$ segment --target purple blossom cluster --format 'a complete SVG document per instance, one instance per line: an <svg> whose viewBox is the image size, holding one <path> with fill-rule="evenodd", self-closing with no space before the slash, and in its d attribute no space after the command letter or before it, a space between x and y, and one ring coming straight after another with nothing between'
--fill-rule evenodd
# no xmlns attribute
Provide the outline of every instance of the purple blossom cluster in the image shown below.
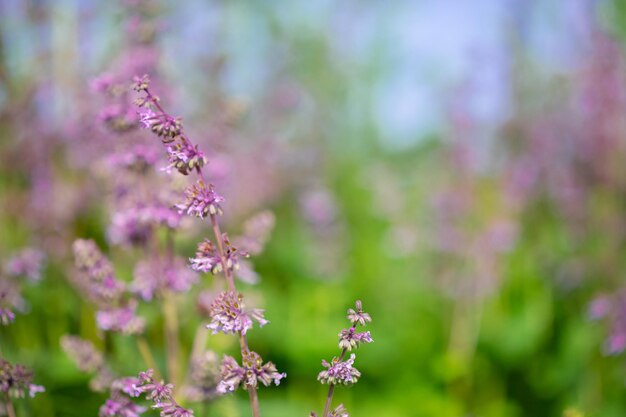
<svg viewBox="0 0 626 417"><path fill-rule="evenodd" d="M323 384L329 384L329 389L322 417L348 417L349 415L345 408L342 404L331 411L333 393L336 385L352 385L356 383L362 374L353 366L357 356L352 352L349 358L345 359L346 353L354 348L358 348L361 343L370 343L373 341L369 331L363 332L355 332L358 325L364 326L371 321L371 316L363 310L361 300L356 300L355 307L347 310L347 317L351 324L351 328L342 330L339 334L339 348L342 349L339 357L335 357L329 362L323 360L322 365L326 368L319 373L317 379ZM311 412L310 417L317 417L316 412Z"/></svg>
<svg viewBox="0 0 626 417"><path fill-rule="evenodd" d="M2 392L13 398L22 398L26 396L34 397L38 393L46 391L43 386L33 384L33 372L20 364L13 364L2 358L0 358L0 392Z"/></svg>
<svg viewBox="0 0 626 417"><path fill-rule="evenodd" d="M190 290L193 285L197 283L199 279L197 273L190 269L182 259L176 257L172 259L165 257L157 257L141 261L136 265L134 273L134 278L131 284L131 291L146 301L150 301L155 297L163 294L167 291L175 293L184 293Z"/></svg>
<svg viewBox="0 0 626 417"><path fill-rule="evenodd" d="M605 340L604 351L607 355L615 355L623 353L626 349L626 291L622 290L612 295L600 295L593 300L589 307L589 317L594 320L602 320L606 321L609 329L608 335Z"/></svg>
<svg viewBox="0 0 626 417"><path fill-rule="evenodd" d="M207 327L208 329L212 330L213 334L220 332L227 334L240 334L245 335L247 331L253 327L253 320L258 322L261 327L268 323L263 314L263 310L259 309L255 309L248 311L244 310L243 295L232 291L223 291L213 300L209 308L209 316L211 320Z"/></svg>
<svg viewBox="0 0 626 417"><path fill-rule="evenodd" d="M263 360L258 353L251 351L244 351L242 362L242 366L240 366L235 359L227 355L224 356L221 367L221 380L217 388L218 393L232 392L242 385L245 390L256 390L260 381L265 387L272 384L279 385L281 380L286 377L286 373L279 373L275 365L271 362L263 363Z"/></svg>
<svg viewBox="0 0 626 417"><path fill-rule="evenodd" d="M160 417L192 417L194 414L192 410L181 407L176 401L173 396L174 385L170 384L166 384L162 381L158 383L154 378L152 370L140 373L137 382L132 385L132 396L138 396L142 394L153 403L152 408L159 410Z"/></svg>
<svg viewBox="0 0 626 417"><path fill-rule="evenodd" d="M80 338L76 336L65 335L61 339L60 343L62 348L67 355L82 372L91 373L96 375L90 380L90 388L97 392L101 392L107 390L114 381L114 376L112 372L106 365L103 354L96 349L92 342Z"/></svg>
<svg viewBox="0 0 626 417"><path fill-rule="evenodd" d="M73 248L77 273L73 280L74 284L85 296L96 304L99 309L96 314L96 320L100 329L107 331L120 332L126 334L137 334L143 332L145 324L144 319L136 316L137 302L128 296L126 284L117 279L112 265L92 240L85 240L79 239L74 242Z"/></svg>
<svg viewBox="0 0 626 417"><path fill-rule="evenodd" d="M21 294L24 279L33 282L41 280L41 274L46 258L45 254L38 249L27 247L16 253L8 259L4 263L0 277L0 324L5 326L11 324L16 318L14 310L19 311L24 311L26 303Z"/></svg>

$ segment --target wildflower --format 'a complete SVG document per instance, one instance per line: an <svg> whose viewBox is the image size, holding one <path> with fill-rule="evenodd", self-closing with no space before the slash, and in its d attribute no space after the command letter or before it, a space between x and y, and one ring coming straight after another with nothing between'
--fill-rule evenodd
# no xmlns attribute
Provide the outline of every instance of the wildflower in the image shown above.
<svg viewBox="0 0 626 417"><path fill-rule="evenodd" d="M349 360L343 361L335 357L334 357L331 363L329 363L323 359L322 365L328 369L321 371L318 376L318 380L323 384L339 384L350 385L356 383L361 375L359 371L355 368L353 366L355 359L355 354L351 354Z"/></svg>
<svg viewBox="0 0 626 417"><path fill-rule="evenodd" d="M168 170L174 168L184 175L188 175L191 171L199 169L206 164L206 159L203 153L199 150L197 145L195 146L190 143L184 136L178 136L175 141L171 142L166 148L168 156L169 165L166 169Z"/></svg>
<svg viewBox="0 0 626 417"><path fill-rule="evenodd" d="M34 397L38 393L46 391L43 386L32 384L33 374L31 371L22 365L18 364L14 365L4 359L0 358L0 392L3 392L15 398L20 398L24 397L28 394L30 397Z"/></svg>
<svg viewBox="0 0 626 417"><path fill-rule="evenodd" d="M349 417L349 415L343 404L340 404L340 405L330 412L329 417Z"/></svg>
<svg viewBox="0 0 626 417"><path fill-rule="evenodd" d="M260 355L252 351L245 351L243 354L242 366L239 366L235 359L227 355L224 356L221 368L221 380L217 388L218 393L233 392L239 385L243 383L243 388L247 390L251 388L257 390L259 380L264 386L269 386L272 382L276 385L279 385L281 380L286 377L286 373L279 373L272 362L268 362L264 364Z"/></svg>
<svg viewBox="0 0 626 417"><path fill-rule="evenodd" d="M9 259L5 266L5 273L10 276L15 277L23 276L32 281L38 281L41 277L41 271L46 257L44 253L39 250L32 248L25 248Z"/></svg>
<svg viewBox="0 0 626 417"><path fill-rule="evenodd" d="M148 89L150 81L149 77L147 74L140 77L136 76L134 77L133 82L132 88L137 92L144 92Z"/></svg>
<svg viewBox="0 0 626 417"><path fill-rule="evenodd" d="M213 184L206 185L201 179L197 183L185 189L186 201L176 206L181 214L184 213L202 218L204 218L210 215L222 214L220 203L224 201L224 198L215 192Z"/></svg>
<svg viewBox="0 0 626 417"><path fill-rule="evenodd" d="M188 291L198 280L197 274L188 268L186 266L183 260L179 258L169 259L161 258L157 257L152 259L142 261L137 264L134 273L134 279L131 285L131 290L145 300L148 301L154 298L156 294L162 293L164 291L169 291L182 293Z"/></svg>
<svg viewBox="0 0 626 417"><path fill-rule="evenodd" d="M211 351L205 351L204 353L192 358L190 362L190 367L189 380L188 384L182 387L182 391L189 400L198 402L213 398L218 395L217 388L220 381L220 367L217 355Z"/></svg>
<svg viewBox="0 0 626 417"><path fill-rule="evenodd" d="M359 333L355 331L355 327L351 327L350 329L343 329L339 334L339 348L343 349L352 350L352 348L358 348L361 343L371 343L373 340L371 336L369 331Z"/></svg>
<svg viewBox="0 0 626 417"><path fill-rule="evenodd" d="M353 325L358 323L364 326L367 323L372 321L370 315L367 313L363 312L362 308L362 304L360 300L357 300L355 304L356 310L351 308L348 310L348 314L347 318L350 320Z"/></svg>
<svg viewBox="0 0 626 417"><path fill-rule="evenodd" d="M145 319L135 316L136 302L131 302L124 306L119 308L112 308L101 310L96 313L96 320L99 328L106 331L120 332L126 334L137 334L143 332L145 324Z"/></svg>
<svg viewBox="0 0 626 417"><path fill-rule="evenodd" d="M209 309L209 314L211 321L206 327L212 330L213 334L220 332L227 334L233 334L238 333L245 335L248 329L252 328L253 324L253 319L257 321L261 327L268 323L263 314L263 310L259 309L254 309L249 313L244 311L243 296L232 291L222 291L213 301Z"/></svg>
<svg viewBox="0 0 626 417"><path fill-rule="evenodd" d="M220 273L223 269L221 259L215 246L209 239L206 239L197 245L196 258L190 258L191 268L196 271L215 274Z"/></svg>
<svg viewBox="0 0 626 417"><path fill-rule="evenodd" d="M86 372L94 372L104 366L104 359L102 353L97 351L91 342L75 336L64 335L61 339L61 347L81 371Z"/></svg>
<svg viewBox="0 0 626 417"><path fill-rule="evenodd" d="M0 308L0 324L5 325L5 326L11 324L15 319L15 314L8 308Z"/></svg>
<svg viewBox="0 0 626 417"><path fill-rule="evenodd" d="M120 300L124 292L125 288L124 283L116 279L112 265L100 251L95 243L91 240L85 240L79 239L74 242L73 247L76 265L80 274L79 278L75 283L91 298L98 303L106 305Z"/></svg>
<svg viewBox="0 0 626 417"><path fill-rule="evenodd" d="M192 410L186 409L180 406L174 399L172 395L174 387L172 384L166 384L162 381L158 382L154 380L152 370L139 373L138 383L134 385L134 392L137 396L141 394L145 394L145 398L153 402L152 408L160 410L160 417L191 417L194 415Z"/></svg>

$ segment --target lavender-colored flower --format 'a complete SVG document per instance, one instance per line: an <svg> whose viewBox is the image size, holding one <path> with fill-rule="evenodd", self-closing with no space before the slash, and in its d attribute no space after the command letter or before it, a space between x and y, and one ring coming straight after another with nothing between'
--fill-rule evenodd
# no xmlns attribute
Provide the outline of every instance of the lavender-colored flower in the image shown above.
<svg viewBox="0 0 626 417"><path fill-rule="evenodd" d="M137 306L136 302L130 302L126 305L119 308L112 308L101 310L96 313L96 320L99 328L106 331L120 332L126 334L137 334L143 332L145 325L145 320L135 315Z"/></svg>
<svg viewBox="0 0 626 417"><path fill-rule="evenodd" d="M349 413L348 413L343 404L341 404L338 406L330 412L329 417L349 417Z"/></svg>
<svg viewBox="0 0 626 417"><path fill-rule="evenodd" d="M132 402L129 398L122 396L117 396L115 399L111 398L107 399L104 405L102 405L99 411L99 417L139 417L146 409Z"/></svg>
<svg viewBox="0 0 626 417"><path fill-rule="evenodd" d="M339 384L350 385L356 383L361 375L357 369L353 367L356 355L353 352L348 360L342 361L336 357L329 363L323 359L322 365L328 369L321 371L318 376L318 380L323 384Z"/></svg>
<svg viewBox="0 0 626 417"><path fill-rule="evenodd" d="M348 318L354 326L357 322L363 326L367 323L372 322L370 315L367 313L363 312L362 308L362 304L360 300L357 300L355 304L356 310L352 308L348 309Z"/></svg>
<svg viewBox="0 0 626 417"><path fill-rule="evenodd" d="M244 222L243 231L243 235L234 239L236 245L242 248L248 253L252 255L257 255L261 253L275 225L275 217L273 213L269 211L262 211Z"/></svg>
<svg viewBox="0 0 626 417"><path fill-rule="evenodd" d="M68 356L81 371L86 372L96 372L104 366L104 359L101 352L97 351L93 343L75 336L63 335L60 342L62 348Z"/></svg>
<svg viewBox="0 0 626 417"><path fill-rule="evenodd" d="M211 399L218 395L217 388L220 381L220 364L217 355L211 351L205 351L204 353L192 358L190 362L188 383L182 387L182 391L185 397L192 401L199 402Z"/></svg>
<svg viewBox="0 0 626 417"><path fill-rule="evenodd" d="M5 273L9 276L16 277L23 276L32 281L38 281L41 277L41 273L46 257L44 253L37 249L33 248L25 248L11 257L7 262L4 269Z"/></svg>
<svg viewBox="0 0 626 417"><path fill-rule="evenodd" d="M22 398L28 395L33 398L37 393L46 391L43 386L32 384L33 376L33 372L22 365L18 364L14 365L4 359L0 358L0 392L3 392L14 398Z"/></svg>
<svg viewBox="0 0 626 417"><path fill-rule="evenodd" d="M75 282L80 289L85 292L87 296L97 303L106 305L120 301L125 289L124 283L118 280L115 276L112 265L100 251L94 241L79 239L74 242L73 247L76 266L81 276Z"/></svg>
<svg viewBox="0 0 626 417"><path fill-rule="evenodd" d="M221 380L217 388L218 393L232 392L242 384L245 390L258 388L259 380L263 385L268 386L273 382L275 385L279 385L281 380L286 377L286 373L279 373L272 362L268 362L264 364L260 355L252 351L244 351L242 365L244 366L239 366L235 359L227 355L224 356L221 368Z"/></svg>
<svg viewBox="0 0 626 417"><path fill-rule="evenodd" d="M196 271L215 274L220 273L223 269L221 258L214 244L208 239L206 239L199 243L197 249L195 258L189 258L191 268Z"/></svg>
<svg viewBox="0 0 626 417"><path fill-rule="evenodd" d="M203 180L198 180L197 182L185 190L186 199L185 203L181 203L176 206L181 214L185 213L188 215L204 218L210 215L222 214L220 203L224 201L224 198L215 192L213 184L206 185Z"/></svg>
<svg viewBox="0 0 626 417"><path fill-rule="evenodd" d="M186 265L183 260L179 258L169 259L159 257L142 261L137 264L134 273L134 279L131 285L131 290L136 293L143 299L148 301L154 298L156 294L162 293L164 291L169 291L182 293L188 291L198 280L197 274L189 269Z"/></svg>
<svg viewBox="0 0 626 417"><path fill-rule="evenodd" d="M15 314L8 308L0 308L0 324L5 326L11 324L15 319Z"/></svg>
<svg viewBox="0 0 626 417"><path fill-rule="evenodd" d="M263 314L263 310L259 309L254 309L249 312L244 311L243 295L230 291L223 291L212 302L209 310L209 314L211 321L206 327L212 330L213 334L220 332L227 334L232 334L239 333L243 335L253 326L253 320L257 321L261 327L268 323Z"/></svg>
<svg viewBox="0 0 626 417"><path fill-rule="evenodd" d="M359 347L360 343L369 343L373 342L369 331L363 332L355 332L355 327L352 327L348 329L343 329L339 334L339 348L344 349L351 350Z"/></svg>
<svg viewBox="0 0 626 417"><path fill-rule="evenodd" d="M154 380L152 369L139 374L138 382L134 387L136 395L145 394L146 398L154 403L152 408L160 410L160 417L191 417L194 415L192 410L186 409L180 406L174 399L172 395L174 387L172 384L166 384L162 381L158 382Z"/></svg>
<svg viewBox="0 0 626 417"><path fill-rule="evenodd" d="M168 170L174 168L183 175L187 175L191 172L200 168L206 164L206 159L203 153L199 150L197 145L195 146L190 143L185 137L179 136L167 146L166 151L167 151L169 166L165 169Z"/></svg>
<svg viewBox="0 0 626 417"><path fill-rule="evenodd" d="M113 168L123 168L133 172L142 173L146 173L159 159L159 154L155 148L141 144L137 144L129 149L112 154L107 160L109 166Z"/></svg>

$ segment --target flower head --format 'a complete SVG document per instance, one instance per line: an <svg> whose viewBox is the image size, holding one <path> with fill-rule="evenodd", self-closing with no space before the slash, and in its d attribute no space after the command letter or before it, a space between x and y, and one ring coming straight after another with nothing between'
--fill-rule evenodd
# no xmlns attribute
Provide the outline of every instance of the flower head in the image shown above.
<svg viewBox="0 0 626 417"><path fill-rule="evenodd" d="M134 279L131 285L131 290L136 293L143 299L147 301L153 299L155 295L167 290L180 293L188 291L198 280L198 275L187 267L181 258L168 259L157 257L151 259L145 260L138 263L134 272Z"/></svg>
<svg viewBox="0 0 626 417"><path fill-rule="evenodd" d="M145 394L145 398L153 402L152 408L160 410L160 417L193 417L193 411L182 407L177 403L173 397L173 392L174 386L171 384L166 384L162 381L158 382L154 379L152 370L140 373L136 384L133 385L135 395Z"/></svg>
<svg viewBox="0 0 626 417"><path fill-rule="evenodd" d="M46 258L45 254L39 250L34 248L25 248L11 257L6 264L4 269L6 274L13 277L23 276L32 281L38 281L41 277L41 271Z"/></svg>
<svg viewBox="0 0 626 417"><path fill-rule="evenodd" d="M73 247L75 259L75 263L80 275L76 282L77 286L86 293L86 295L99 304L104 305L119 302L125 290L125 285L115 277L114 271L112 266L108 259L101 253L94 241L79 239L74 242Z"/></svg>
<svg viewBox="0 0 626 417"><path fill-rule="evenodd" d="M206 185L202 180L201 180L189 187L185 190L186 200L176 206L181 214L185 213L188 215L204 218L210 215L222 214L220 203L224 201L224 198L216 192L215 192L213 184Z"/></svg>
<svg viewBox="0 0 626 417"><path fill-rule="evenodd" d="M353 366L355 359L355 354L351 354L349 359L345 361L342 361L336 357L329 363L323 359L322 365L328 369L321 371L318 376L318 380L323 384L339 384L350 385L356 383L361 375L359 371L355 368Z"/></svg>
<svg viewBox="0 0 626 417"><path fill-rule="evenodd" d="M15 398L21 398L27 395L34 397L37 393L45 391L43 387L38 385L32 384L33 376L33 372L22 365L18 364L12 364L4 359L0 358L0 392L3 392Z"/></svg>
<svg viewBox="0 0 626 417"><path fill-rule="evenodd" d="M99 328L106 331L120 332L126 334L137 334L143 332L145 325L145 320L135 315L137 306L136 302L130 302L126 305L119 308L110 308L98 311L96 315L96 320Z"/></svg>
<svg viewBox="0 0 626 417"><path fill-rule="evenodd" d="M200 168L206 164L206 159L203 153L199 150L197 145L195 146L190 143L184 136L179 136L166 147L169 165L167 169L175 169L183 175L187 175L192 171Z"/></svg>
<svg viewBox="0 0 626 417"><path fill-rule="evenodd" d="M216 390L221 393L231 392L238 388L241 383L244 389L257 389L259 380L264 386L269 386L272 382L276 385L279 385L281 380L286 377L286 373L279 373L272 362L268 362L264 364L260 355L252 351L244 351L242 365L243 366L239 366L235 359L227 355L224 356L221 369L221 380Z"/></svg>
<svg viewBox="0 0 626 417"><path fill-rule="evenodd" d="M0 324L5 326L11 324L15 319L15 314L8 308L0 308Z"/></svg>
<svg viewBox="0 0 626 417"><path fill-rule="evenodd" d="M230 291L223 291L212 301L209 311L209 315L212 321L206 326L215 333L221 332L229 334L241 333L243 336L253 325L253 320L255 320L262 326L268 323L263 314L263 310L259 309L254 309L249 312L244 311L243 297L241 294Z"/></svg>
<svg viewBox="0 0 626 417"><path fill-rule="evenodd" d="M347 318L350 320L353 325L357 323L364 325L372 321L370 315L367 313L363 312L362 308L362 304L360 300L357 300L355 304L356 309L351 309L353 308L348 309L348 314Z"/></svg>
<svg viewBox="0 0 626 417"><path fill-rule="evenodd" d="M359 347L360 343L371 343L373 340L371 336L369 331L363 332L355 332L355 327L351 327L350 329L343 329L339 334L339 348L344 349L351 350Z"/></svg>

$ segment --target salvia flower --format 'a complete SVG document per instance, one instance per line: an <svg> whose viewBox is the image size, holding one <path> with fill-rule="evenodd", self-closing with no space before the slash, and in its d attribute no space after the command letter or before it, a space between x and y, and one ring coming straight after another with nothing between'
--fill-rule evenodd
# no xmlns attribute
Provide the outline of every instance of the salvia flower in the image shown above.
<svg viewBox="0 0 626 417"><path fill-rule="evenodd" d="M104 366L104 359L102 353L96 350L95 346L89 341L75 336L63 335L60 342L62 348L78 368L80 370L84 372L95 372Z"/></svg>
<svg viewBox="0 0 626 417"><path fill-rule="evenodd" d="M192 410L186 409L180 406L173 398L173 392L174 386L171 384L166 384L162 381L158 382L154 379L152 370L139 373L138 383L134 385L134 391L136 395L144 394L147 399L153 402L152 408L160 410L160 417L191 417L194 415Z"/></svg>
<svg viewBox="0 0 626 417"><path fill-rule="evenodd" d="M117 308L109 308L101 310L96 313L96 321L100 329L107 331L119 332L126 334L138 334L143 332L145 325L145 321L143 318L136 316L136 310L137 304L135 300L132 300L124 306Z"/></svg>
<svg viewBox="0 0 626 417"><path fill-rule="evenodd" d="M322 365L328 369L321 371L318 376L318 380L323 384L339 384L350 385L356 383L361 375L357 369L353 367L356 356L353 352L348 360L342 361L336 357L329 363L323 359Z"/></svg>
<svg viewBox="0 0 626 417"><path fill-rule="evenodd" d="M218 393L223 393L235 391L242 384L244 389L257 389L259 381L265 386L269 386L272 382L276 385L279 385L281 380L286 377L286 373L279 373L272 362L268 362L264 364L260 355L252 351L244 351L242 365L240 367L235 359L227 355L224 356L221 368L221 380L217 388Z"/></svg>
<svg viewBox="0 0 626 417"><path fill-rule="evenodd" d="M232 291L223 291L212 302L209 310L209 314L211 321L206 327L212 330L213 334L220 332L227 334L233 334L238 333L245 335L248 330L253 327L253 320L257 321L261 327L268 323L263 314L263 310L259 309L254 309L249 312L244 311L243 295Z"/></svg>
<svg viewBox="0 0 626 417"><path fill-rule="evenodd" d="M357 323L363 326L372 321L370 315L367 313L363 312L362 308L362 304L360 300L357 300L355 305L356 309L349 308L348 313L348 318L353 325Z"/></svg>
<svg viewBox="0 0 626 417"><path fill-rule="evenodd" d="M113 267L109 261L100 251L94 241L90 240L79 239L74 242L73 247L76 266L80 274L80 279L75 282L88 296L96 302L102 304L107 304L118 301L122 296L125 290L124 283L118 280L115 276Z"/></svg>
<svg viewBox="0 0 626 417"><path fill-rule="evenodd" d="M198 180L197 182L185 190L185 194L186 198L185 202L181 203L176 206L181 214L184 213L188 215L204 218L213 215L222 214L220 203L224 201L224 198L215 191L212 184L206 185L203 180Z"/></svg>
<svg viewBox="0 0 626 417"><path fill-rule="evenodd" d="M182 391L185 397L189 400L199 402L211 399L218 395L217 388L220 381L220 365L218 357L214 352L210 351L206 351L192 358L190 362L188 383L182 387Z"/></svg>
<svg viewBox="0 0 626 417"><path fill-rule="evenodd" d="M11 324L15 319L15 314L8 308L0 308L0 324L5 326Z"/></svg>
<svg viewBox="0 0 626 417"><path fill-rule="evenodd" d="M12 364L4 359L0 358L0 392L3 392L14 398L22 398L27 395L33 397L38 393L45 391L44 387L32 383L34 373L22 365L18 364Z"/></svg>
<svg viewBox="0 0 626 417"><path fill-rule="evenodd" d="M41 273L46 257L44 253L37 249L33 248L25 248L11 257L7 262L4 269L6 274L13 277L18 277L23 276L32 281L38 281L41 277Z"/></svg>
<svg viewBox="0 0 626 417"><path fill-rule="evenodd" d="M198 146L193 146L184 136L179 136L166 147L169 164L166 170L175 169L183 175L187 175L192 171L202 167L207 163L206 159L203 153L199 151Z"/></svg>
<svg viewBox="0 0 626 417"><path fill-rule="evenodd" d="M188 268L183 260L179 258L167 259L160 257L145 260L138 263L135 268L134 275L134 279L131 285L131 290L138 295L144 300L148 301L153 299L156 295L165 291L169 291L182 293L188 291L198 280L198 275L193 271Z"/></svg>
<svg viewBox="0 0 626 417"><path fill-rule="evenodd" d="M139 417L147 409L136 404L126 397L121 395L119 395L112 398L107 399L104 405L102 405L99 411L99 417Z"/></svg>
<svg viewBox="0 0 626 417"><path fill-rule="evenodd" d="M349 329L343 329L339 334L339 348L344 349L351 350L359 347L360 343L371 343L373 340L371 336L369 331L363 332L356 332L354 326Z"/></svg>

